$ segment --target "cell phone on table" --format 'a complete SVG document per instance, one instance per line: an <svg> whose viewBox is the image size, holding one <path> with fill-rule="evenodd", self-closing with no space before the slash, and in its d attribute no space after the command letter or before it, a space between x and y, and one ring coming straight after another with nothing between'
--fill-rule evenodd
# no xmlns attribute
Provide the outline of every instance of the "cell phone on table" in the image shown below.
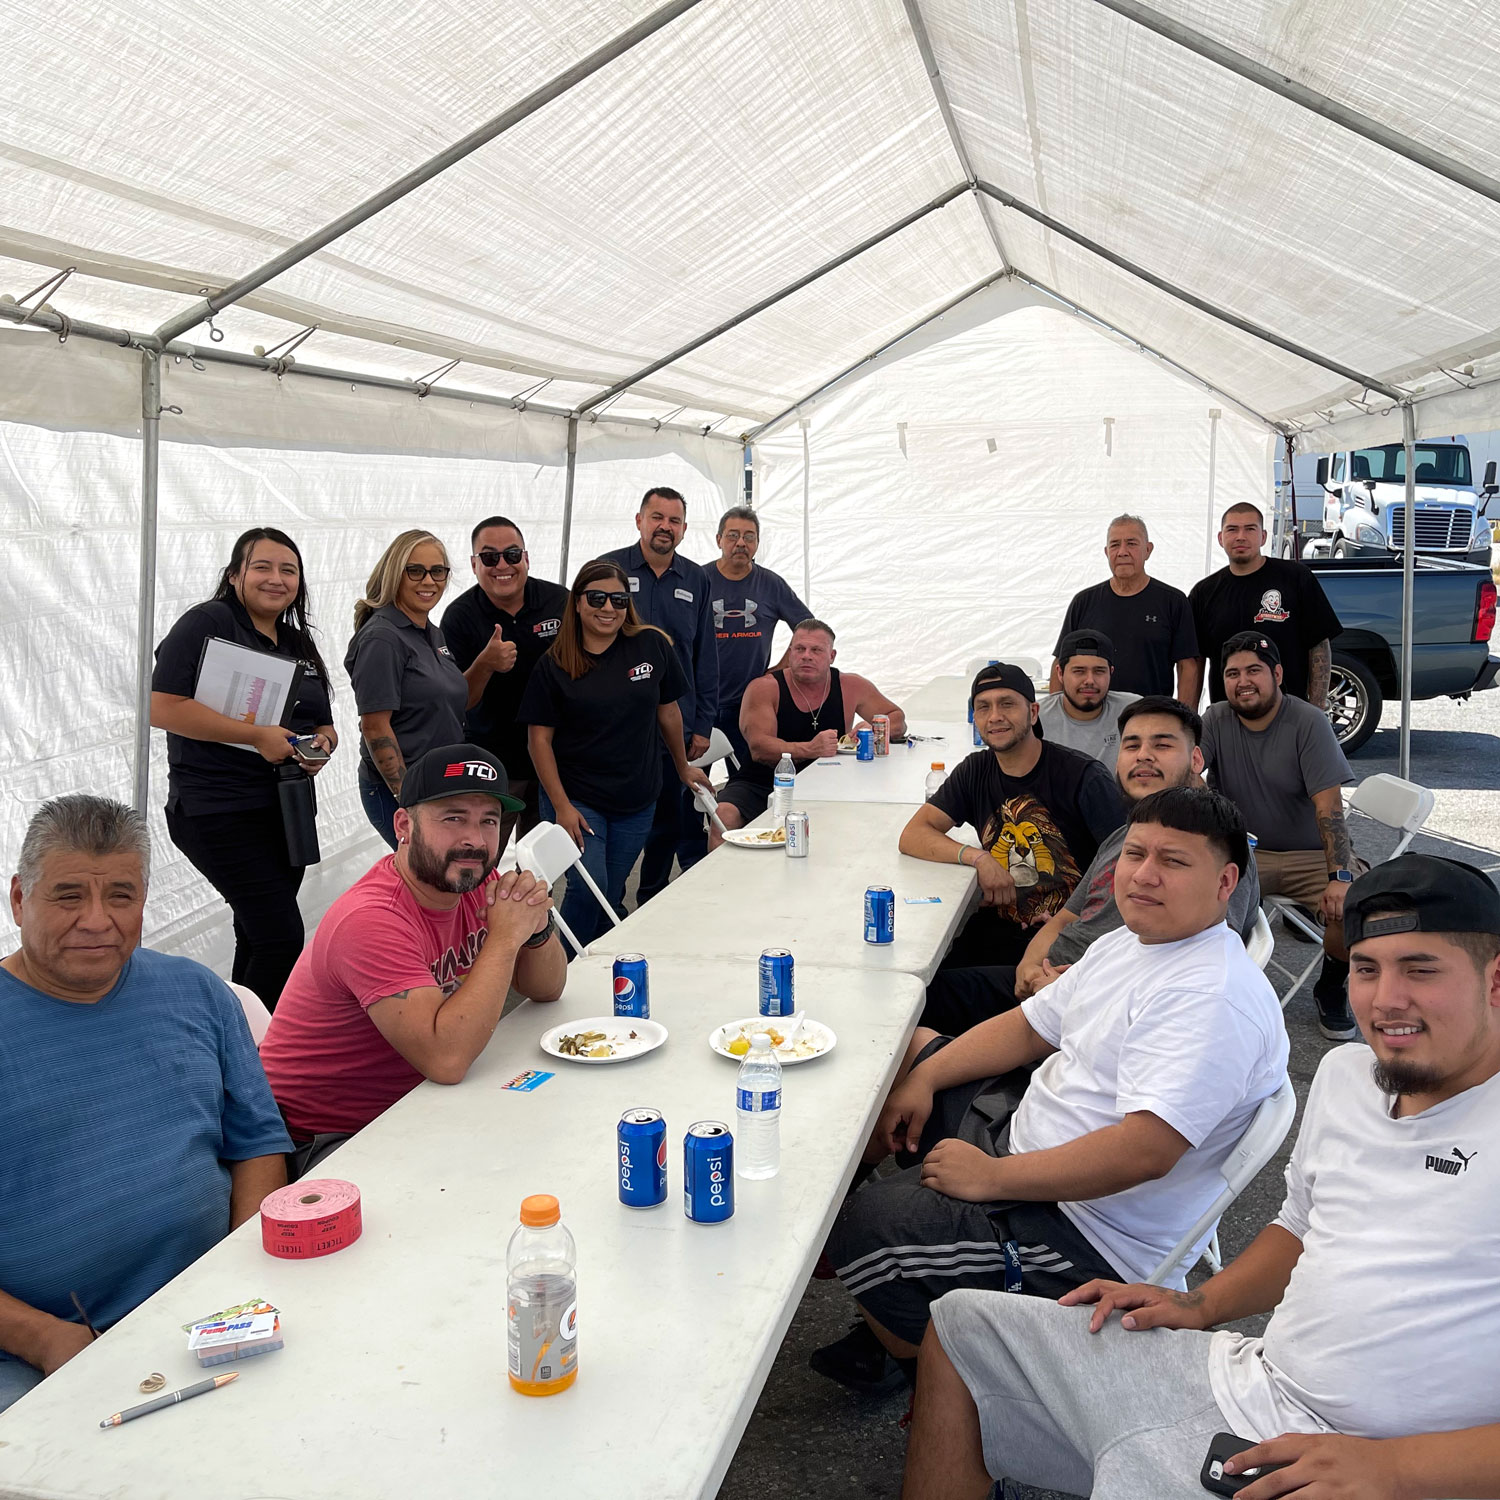
<svg viewBox="0 0 1500 1500"><path fill-rule="evenodd" d="M1245 1439L1233 1434L1220 1432L1213 1437L1200 1476L1200 1482L1203 1488L1213 1493L1228 1496L1236 1495L1267 1473L1287 1466L1282 1464L1269 1464L1238 1474L1225 1474L1223 1466L1225 1460L1258 1445L1256 1441Z"/></svg>
<svg viewBox="0 0 1500 1500"><path fill-rule="evenodd" d="M292 736L291 742L295 752L302 760L309 762L324 762L330 758L330 752L318 743L316 735Z"/></svg>

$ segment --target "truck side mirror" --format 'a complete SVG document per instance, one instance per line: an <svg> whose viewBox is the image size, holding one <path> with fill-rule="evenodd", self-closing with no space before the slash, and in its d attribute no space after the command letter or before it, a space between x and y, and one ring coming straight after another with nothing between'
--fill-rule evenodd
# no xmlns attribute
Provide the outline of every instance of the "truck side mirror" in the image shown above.
<svg viewBox="0 0 1500 1500"><path fill-rule="evenodd" d="M1372 497L1376 488L1376 483L1371 479L1366 478L1362 482L1364 486Z"/></svg>
<svg viewBox="0 0 1500 1500"><path fill-rule="evenodd" d="M1486 500L1500 491L1500 486L1496 483L1497 465L1496 460L1491 460L1486 465L1484 473L1484 481L1481 493ZM1480 507L1483 514L1484 507Z"/></svg>
<svg viewBox="0 0 1500 1500"><path fill-rule="evenodd" d="M1320 487L1327 487L1329 468L1329 459L1325 455L1317 460L1315 483ZM1487 477L1492 477L1493 469L1493 463L1487 473Z"/></svg>

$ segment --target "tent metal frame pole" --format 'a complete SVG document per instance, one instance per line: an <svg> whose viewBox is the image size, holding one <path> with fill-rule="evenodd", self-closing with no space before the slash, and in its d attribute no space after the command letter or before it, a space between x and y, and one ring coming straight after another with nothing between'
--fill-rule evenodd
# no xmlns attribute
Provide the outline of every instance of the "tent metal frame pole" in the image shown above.
<svg viewBox="0 0 1500 1500"><path fill-rule="evenodd" d="M794 415L805 405L826 393L857 371L906 339L967 301L997 283L1011 278L1015 272L1001 271L971 286L853 363L766 421L742 434L746 443L758 441Z"/></svg>
<svg viewBox="0 0 1500 1500"><path fill-rule="evenodd" d="M564 501L561 525L561 539L559 577L567 587L572 521L575 489L578 423L577 416L570 416L568 420Z"/></svg>
<svg viewBox="0 0 1500 1500"><path fill-rule="evenodd" d="M1212 550L1217 529L1216 498L1216 467L1218 426L1223 412L1218 408L1210 408L1208 412L1209 420L1208 487L1208 503L1209 523L1205 540L1205 577L1212 571Z"/></svg>
<svg viewBox="0 0 1500 1500"><path fill-rule="evenodd" d="M299 363L288 365L274 357L257 356L212 346L200 346L175 340L161 351L172 358L257 369L278 374L391 390L431 399L452 400L566 419L571 415L570 409L458 388L432 387L423 392L417 382L386 376ZM65 319L54 313L37 313L28 320L32 327L118 346L155 350L157 342L153 336L122 329ZM705 434L701 426L662 422L648 417L601 415L597 421L738 444L739 440L731 435L712 432ZM0 320L21 323L25 310L0 303Z"/></svg>
<svg viewBox="0 0 1500 1500"><path fill-rule="evenodd" d="M1414 639L1415 533L1415 412L1410 401L1401 403L1405 473L1405 502L1402 570L1401 697L1401 720L1399 746L1399 776L1409 780L1411 769L1411 718Z"/></svg>
<svg viewBox="0 0 1500 1500"><path fill-rule="evenodd" d="M800 423L802 442L803 466L803 511L802 522L804 557L804 588L803 601L812 609L810 574L810 421L804 417Z"/></svg>
<svg viewBox="0 0 1500 1500"><path fill-rule="evenodd" d="M955 186L912 212L727 320L581 403L576 408L579 415L585 415L660 370L674 363L754 317L946 206L970 190L968 184Z"/></svg>
<svg viewBox="0 0 1500 1500"><path fill-rule="evenodd" d="M367 199L249 273L165 322L156 334L164 343L175 338L268 282L428 182L523 121L696 6L702 0L670 0L513 105Z"/></svg>
<svg viewBox="0 0 1500 1500"><path fill-rule="evenodd" d="M1139 25L1249 81L1476 194L1500 204L1500 181L1389 127L1370 116L1353 109L1267 65L1254 60L1203 33L1136 0L1094 0L1099 5Z"/></svg>
<svg viewBox="0 0 1500 1500"><path fill-rule="evenodd" d="M142 476L138 550L139 554L136 673L136 715L133 769L133 806L142 816L146 815L150 789L151 726L150 721L152 666L153 662L159 490L159 459L161 396L161 357L156 351L142 350Z"/></svg>
<svg viewBox="0 0 1500 1500"><path fill-rule="evenodd" d="M1011 265L983 194L979 190L977 176L959 126L931 41L919 0L903 0L903 6L938 108L962 172L1003 269L1011 269Z"/></svg>
<svg viewBox="0 0 1500 1500"><path fill-rule="evenodd" d="M1377 391L1398 403L1409 400L1408 394L1378 379L1313 351L1211 302L1157 275L1011 194L987 182L981 182L980 187L997 201L1181 302L1225 324L1343 378L1367 390Z"/></svg>
<svg viewBox="0 0 1500 1500"><path fill-rule="evenodd" d="M1083 305L1065 296L1046 284L1016 270L1013 277L1069 310L1097 324L1130 343L1135 349L1160 361L1209 392L1218 396L1238 411L1274 432L1280 434L1284 431L1279 425L1240 399L1227 392L1190 368L1143 341L1138 337Z"/></svg>

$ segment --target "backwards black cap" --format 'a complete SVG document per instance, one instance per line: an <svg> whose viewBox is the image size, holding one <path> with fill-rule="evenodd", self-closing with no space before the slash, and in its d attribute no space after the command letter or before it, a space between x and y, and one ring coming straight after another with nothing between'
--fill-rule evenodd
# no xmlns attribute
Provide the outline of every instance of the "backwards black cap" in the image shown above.
<svg viewBox="0 0 1500 1500"><path fill-rule="evenodd" d="M1500 893L1486 875L1468 863L1435 856L1408 853L1373 867L1353 881L1345 898L1343 922L1346 943L1351 946L1363 940L1401 932L1457 933L1472 932L1500 935Z"/></svg>
<svg viewBox="0 0 1500 1500"><path fill-rule="evenodd" d="M1035 687L1029 674L1019 666L1002 662L994 662L981 669L974 678L970 694L971 703L981 690L999 688L1014 691L1030 702L1036 702Z"/></svg>
<svg viewBox="0 0 1500 1500"><path fill-rule="evenodd" d="M1064 635L1058 644L1057 657L1059 667L1064 666L1073 656L1090 656L1102 658L1113 667L1114 663L1114 646L1110 637L1099 631L1088 629L1079 629Z"/></svg>
<svg viewBox="0 0 1500 1500"><path fill-rule="evenodd" d="M398 805L408 809L423 803L456 795L478 793L495 798L507 811L524 811L525 802L510 795L505 767L489 752L469 742L431 749L405 771Z"/></svg>
<svg viewBox="0 0 1500 1500"><path fill-rule="evenodd" d="M1246 652L1252 653L1268 666L1281 665L1282 659L1277 645L1261 632L1243 631L1229 638L1222 647L1220 663L1222 669L1233 655Z"/></svg>

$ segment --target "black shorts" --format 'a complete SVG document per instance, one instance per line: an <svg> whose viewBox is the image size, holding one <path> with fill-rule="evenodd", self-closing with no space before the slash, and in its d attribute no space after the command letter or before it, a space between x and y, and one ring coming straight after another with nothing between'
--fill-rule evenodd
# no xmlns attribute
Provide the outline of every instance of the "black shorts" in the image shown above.
<svg viewBox="0 0 1500 1500"><path fill-rule="evenodd" d="M988 1019L1012 1009L1019 1003L1015 993L1016 967L940 967L927 987L925 1005L919 1024L949 1036L956 1036Z"/></svg>
<svg viewBox="0 0 1500 1500"><path fill-rule="evenodd" d="M732 806L740 812L743 824L748 824L763 813L769 804L771 789L750 781L733 776L718 793L718 801Z"/></svg>
<svg viewBox="0 0 1500 1500"><path fill-rule="evenodd" d="M1055 1203L1007 1201L975 1204L920 1186L920 1165L909 1165L890 1177L876 1179L847 1200L829 1235L828 1255L846 1289L883 1327L909 1343L920 1345L934 1300L955 1289L1011 1290L1052 1299L1095 1278L1129 1280L1107 1261ZM922 1155L944 1137L962 1139L998 1157L1008 1154L1009 1119L1030 1077L1027 1071L947 1089L935 1096L933 1113L922 1133ZM941 1037L919 1054L918 1062L949 1040Z"/></svg>

